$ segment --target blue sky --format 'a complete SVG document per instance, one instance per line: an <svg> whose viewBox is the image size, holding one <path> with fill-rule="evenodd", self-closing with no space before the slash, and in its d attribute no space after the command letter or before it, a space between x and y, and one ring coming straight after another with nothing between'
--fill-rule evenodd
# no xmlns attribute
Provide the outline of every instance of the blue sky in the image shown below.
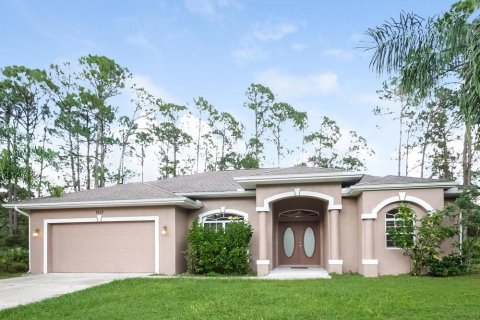
<svg viewBox="0 0 480 320"><path fill-rule="evenodd" d="M288 102L298 109L309 113L312 130L322 115L330 116L347 130L355 130L366 138L377 154L368 163L369 172L380 174L396 174L396 165L392 158L395 151L396 132L394 123L376 118L370 110L378 103L375 93L383 81L369 70L369 54L360 49L366 28L377 26L390 17L398 17L401 11L414 12L424 16L437 14L448 9L453 2L444 0L418 1L269 1L215 0L157 1L43 1L0 0L0 62L0 66L17 65L45 68L51 63L73 61L82 55L91 53L109 56L133 72L138 82L169 101L180 103L190 103L194 97L203 96L219 109L231 112L248 125L253 118L243 107L246 89L251 82L259 82L270 87L281 100ZM281 165L291 165L287 158ZM375 128L380 121L382 129Z"/></svg>

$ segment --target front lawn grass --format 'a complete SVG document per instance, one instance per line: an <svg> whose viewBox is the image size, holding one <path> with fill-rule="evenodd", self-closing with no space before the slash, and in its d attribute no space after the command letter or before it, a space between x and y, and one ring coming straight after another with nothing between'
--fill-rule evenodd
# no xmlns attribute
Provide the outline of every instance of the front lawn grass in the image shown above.
<svg viewBox="0 0 480 320"><path fill-rule="evenodd" d="M12 278L21 276L23 274L21 273L8 273L0 272L0 279Z"/></svg>
<svg viewBox="0 0 480 320"><path fill-rule="evenodd" d="M330 280L297 280L277 281L246 279L186 278L161 279L157 278L127 279L28 305L0 311L0 320L12 319L110 319L258 319L480 319L480 279L478 275L463 277L441 278L400 276L370 279L354 275L336 276Z"/></svg>

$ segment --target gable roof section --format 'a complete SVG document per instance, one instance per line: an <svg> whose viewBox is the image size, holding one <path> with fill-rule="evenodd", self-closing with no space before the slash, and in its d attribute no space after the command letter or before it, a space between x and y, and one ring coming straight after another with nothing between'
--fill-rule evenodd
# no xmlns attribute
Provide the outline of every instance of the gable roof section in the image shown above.
<svg viewBox="0 0 480 320"><path fill-rule="evenodd" d="M370 190L395 189L408 189L431 188L438 188L449 189L458 185L455 181L451 181L438 179L410 177L389 175L383 177L368 175L364 175L359 182L349 187L342 190L342 196L355 196L364 191Z"/></svg>
<svg viewBox="0 0 480 320"><path fill-rule="evenodd" d="M321 182L329 182L333 181L338 182L357 182L362 178L363 174L361 173L351 172L343 170L325 168L301 166L295 166L296 167L270 169L271 170L253 175L245 176L245 175L234 177L235 181L245 189L255 189L257 185L280 184L310 183Z"/></svg>

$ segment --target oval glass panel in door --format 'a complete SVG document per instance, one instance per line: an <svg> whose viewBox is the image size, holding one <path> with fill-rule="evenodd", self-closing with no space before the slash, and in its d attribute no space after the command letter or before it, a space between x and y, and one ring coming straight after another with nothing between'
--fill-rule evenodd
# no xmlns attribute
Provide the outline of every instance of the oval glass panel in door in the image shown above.
<svg viewBox="0 0 480 320"><path fill-rule="evenodd" d="M304 251L306 256L310 258L314 255L315 247L315 237L313 229L311 227L307 227L305 230L304 235Z"/></svg>
<svg viewBox="0 0 480 320"><path fill-rule="evenodd" d="M294 233L291 227L287 227L284 232L283 242L284 252L286 257L290 257L293 255L294 249Z"/></svg>

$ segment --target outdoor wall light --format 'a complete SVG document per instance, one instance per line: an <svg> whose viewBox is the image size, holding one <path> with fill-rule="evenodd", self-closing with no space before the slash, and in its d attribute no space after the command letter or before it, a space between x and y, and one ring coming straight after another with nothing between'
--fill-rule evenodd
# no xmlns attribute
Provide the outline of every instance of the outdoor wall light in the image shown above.
<svg viewBox="0 0 480 320"><path fill-rule="evenodd" d="M162 231L161 229L161 234L165 236L166 234L167 236L167 226L163 226Z"/></svg>
<svg viewBox="0 0 480 320"><path fill-rule="evenodd" d="M40 233L40 229L37 228L33 231L32 236L34 237L38 237Z"/></svg>

